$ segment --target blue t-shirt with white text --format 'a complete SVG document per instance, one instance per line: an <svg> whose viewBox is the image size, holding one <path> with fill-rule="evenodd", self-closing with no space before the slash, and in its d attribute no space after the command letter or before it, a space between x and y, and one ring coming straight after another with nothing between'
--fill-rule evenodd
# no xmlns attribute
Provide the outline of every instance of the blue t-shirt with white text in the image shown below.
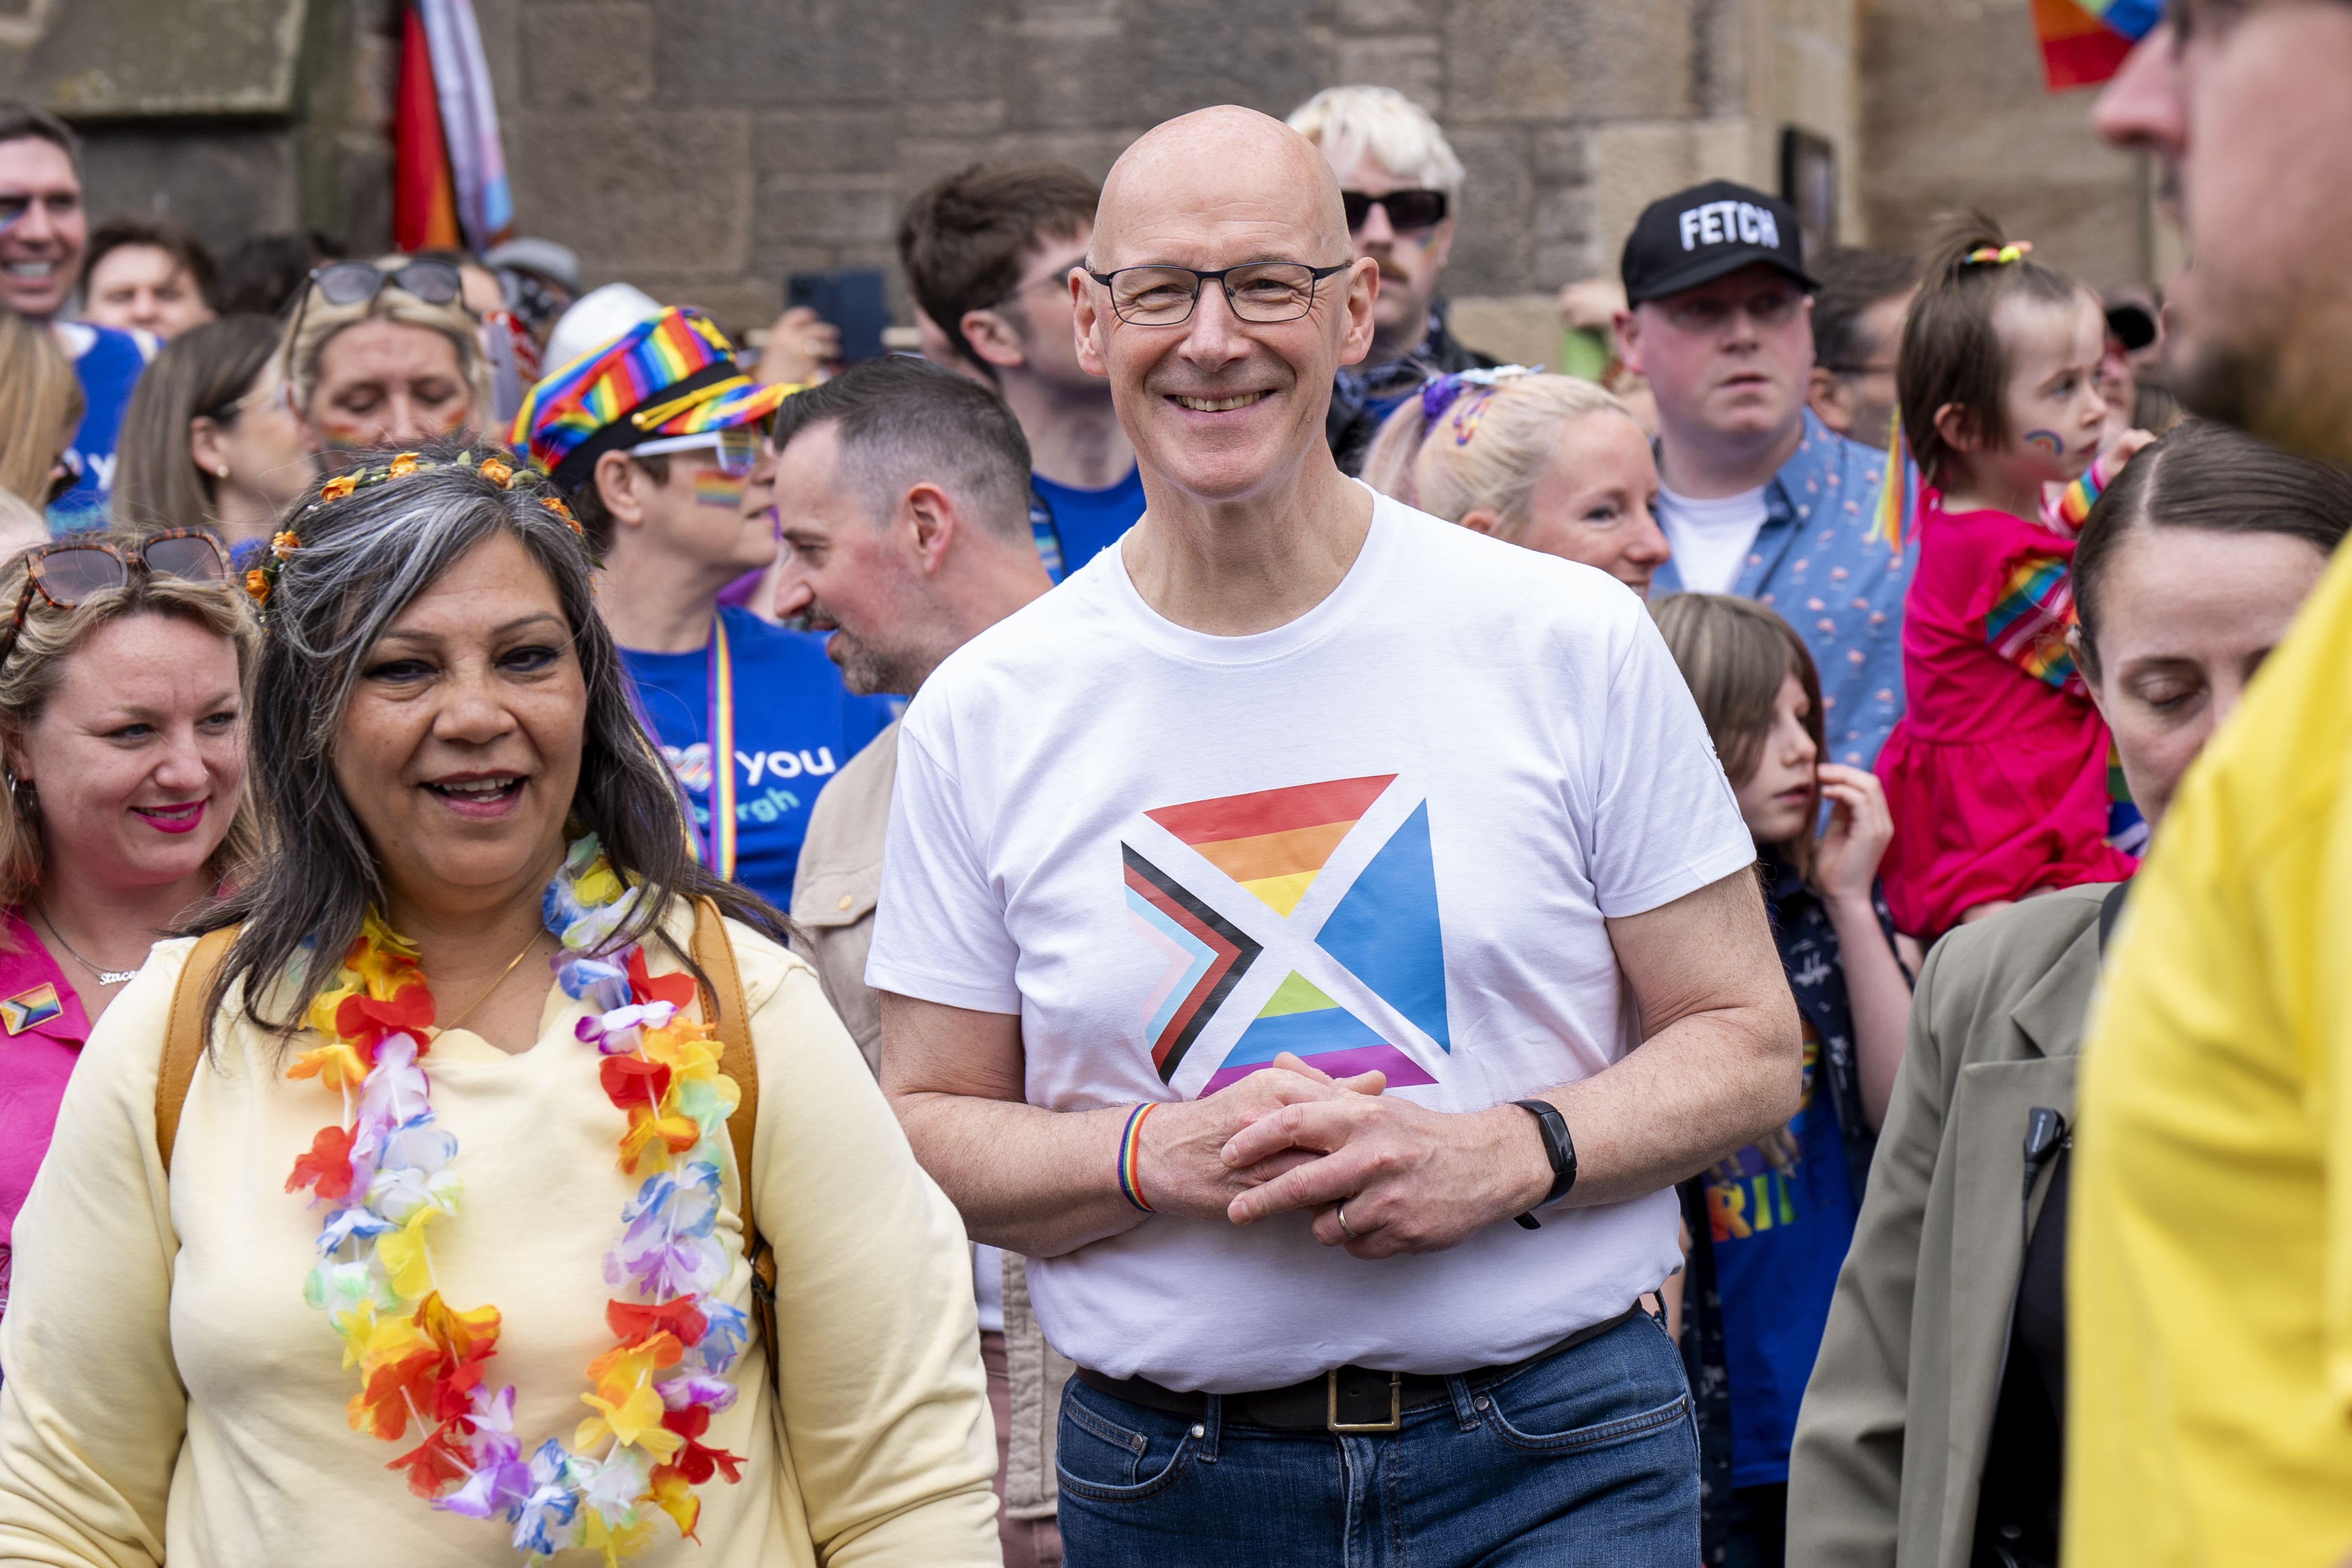
<svg viewBox="0 0 2352 1568"><path fill-rule="evenodd" d="M1087 564L1098 552L1115 543L1141 515L1147 503L1139 468L1131 468L1124 480L1099 489L1075 489L1033 474L1032 522L1051 576L1057 582Z"/></svg>
<svg viewBox="0 0 2352 1568"><path fill-rule="evenodd" d="M1783 1129L1725 1159L1703 1176L1729 1385L1733 1485L1746 1487L1784 1482L1799 1407L1817 1355L1836 1280L1854 1232L1860 1205L1823 1067L1821 1038L1808 1018L1803 1025L1803 1084L1799 1112Z"/></svg>
<svg viewBox="0 0 2352 1568"><path fill-rule="evenodd" d="M798 856L816 795L829 777L893 721L901 706L898 700L851 695L824 649L824 635L782 629L740 608L722 606L732 670L738 879L781 910L789 907ZM623 648L620 653L639 709L686 794L700 843L709 831L712 760L709 733L710 652L659 653Z"/></svg>
<svg viewBox="0 0 2352 1568"><path fill-rule="evenodd" d="M82 384L86 412L68 447L69 459L79 470L78 481L51 507L51 525L57 531L103 526L115 470L119 430L135 384L159 346L154 337L77 321L58 323L58 336Z"/></svg>

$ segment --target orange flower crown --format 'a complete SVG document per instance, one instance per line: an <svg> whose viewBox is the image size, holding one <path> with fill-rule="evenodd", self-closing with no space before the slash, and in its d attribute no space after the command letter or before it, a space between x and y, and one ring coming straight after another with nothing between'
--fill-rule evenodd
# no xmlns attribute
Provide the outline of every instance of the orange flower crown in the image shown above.
<svg viewBox="0 0 2352 1568"><path fill-rule="evenodd" d="M247 572L244 586L264 615L284 563L301 546L299 530L313 515L356 492L420 472L442 468L468 468L502 489L511 489L521 472L511 454L500 448L478 455L469 449L445 462L429 459L415 452L401 452L385 463L337 475L321 485L318 496L271 538L265 561ZM562 498L549 493L539 497L540 504L559 516L585 544L584 530Z"/></svg>

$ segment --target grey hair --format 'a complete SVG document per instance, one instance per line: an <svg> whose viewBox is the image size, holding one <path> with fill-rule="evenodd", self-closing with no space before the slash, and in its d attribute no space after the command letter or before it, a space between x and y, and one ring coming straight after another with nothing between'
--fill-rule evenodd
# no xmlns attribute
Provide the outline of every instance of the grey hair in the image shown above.
<svg viewBox="0 0 2352 1568"><path fill-rule="evenodd" d="M784 918L754 895L715 876L693 859L677 786L632 709L618 653L592 601L591 558L568 521L546 504L555 494L534 470L520 469L507 487L481 475L477 465L496 449L462 451L448 443L420 449L424 469L362 489L306 515L299 506L291 526L299 535L271 590L248 721L249 774L277 830L272 850L247 882L198 918L195 930L243 922L209 998L216 1011L235 981L246 980L243 1014L259 1028L290 1036L333 971L331 964L298 962L314 942L320 953L340 954L360 932L364 913L383 904L385 884L373 851L333 775L334 742L369 651L407 606L471 551L500 535L516 539L547 574L570 626L586 690L585 736L572 815L581 828L596 833L614 869L645 890L614 946L656 937L693 966L657 929L673 899L713 899L723 911L782 942L791 934ZM278 1018L263 1017L260 999L277 993L288 997ZM363 455L362 465L390 458L386 452Z"/></svg>

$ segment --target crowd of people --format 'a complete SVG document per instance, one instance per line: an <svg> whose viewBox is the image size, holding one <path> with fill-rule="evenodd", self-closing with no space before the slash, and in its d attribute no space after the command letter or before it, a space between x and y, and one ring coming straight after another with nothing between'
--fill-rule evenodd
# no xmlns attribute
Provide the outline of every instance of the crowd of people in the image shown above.
<svg viewBox="0 0 2352 1568"><path fill-rule="evenodd" d="M1438 122L1395 91L1333 87L1283 120L1216 106L1146 132L1097 183L1062 164L974 165L922 191L898 231L923 353L843 363L835 325L788 310L756 349L543 241L361 259L317 234L257 238L222 263L169 222L85 219L74 135L39 110L0 107L0 1557L31 1563L532 1561L968 1564L1544 1563L2011 1568L2352 1561L2343 1216L2347 791L2352 331L2335 275L2352 110L2294 84L2352 75L2352 10L2336 0L2186 1L2131 56L2098 106L2101 133L2160 160L2196 264L2167 294L2099 295L1981 214L1955 213L1920 249L1806 253L1786 202L1727 180L1658 195L1626 239L1618 279L1569 290L1556 367L1500 364L1453 335L1441 287L1465 176Z"/></svg>

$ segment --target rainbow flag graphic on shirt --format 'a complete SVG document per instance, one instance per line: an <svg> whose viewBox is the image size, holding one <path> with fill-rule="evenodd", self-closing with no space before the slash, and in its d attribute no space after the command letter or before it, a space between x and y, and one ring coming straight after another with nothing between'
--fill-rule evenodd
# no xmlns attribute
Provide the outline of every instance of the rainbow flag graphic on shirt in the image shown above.
<svg viewBox="0 0 2352 1568"><path fill-rule="evenodd" d="M1391 831L1309 932L1314 944L1444 1053L1452 1049L1427 803L1423 800ZM1285 928L1292 927L1304 899L1397 775L1381 774L1289 786L1154 808L1143 814L1260 904ZM1265 944L1179 879L1130 845L1122 845L1130 923L1168 962L1144 1008L1151 1058L1164 1082L1171 1079L1201 1035L1265 950ZM1381 1068L1392 1085L1434 1083L1430 1072L1387 1033L1292 968L1251 1017L1200 1092L1212 1094L1289 1051L1336 1077Z"/></svg>
<svg viewBox="0 0 2352 1568"><path fill-rule="evenodd" d="M2075 666L2065 638L2074 618L2068 562L2054 556L2027 555L2011 566L2001 593L1986 616L1987 637L1995 652L2039 680L2063 689L2076 678Z"/></svg>

